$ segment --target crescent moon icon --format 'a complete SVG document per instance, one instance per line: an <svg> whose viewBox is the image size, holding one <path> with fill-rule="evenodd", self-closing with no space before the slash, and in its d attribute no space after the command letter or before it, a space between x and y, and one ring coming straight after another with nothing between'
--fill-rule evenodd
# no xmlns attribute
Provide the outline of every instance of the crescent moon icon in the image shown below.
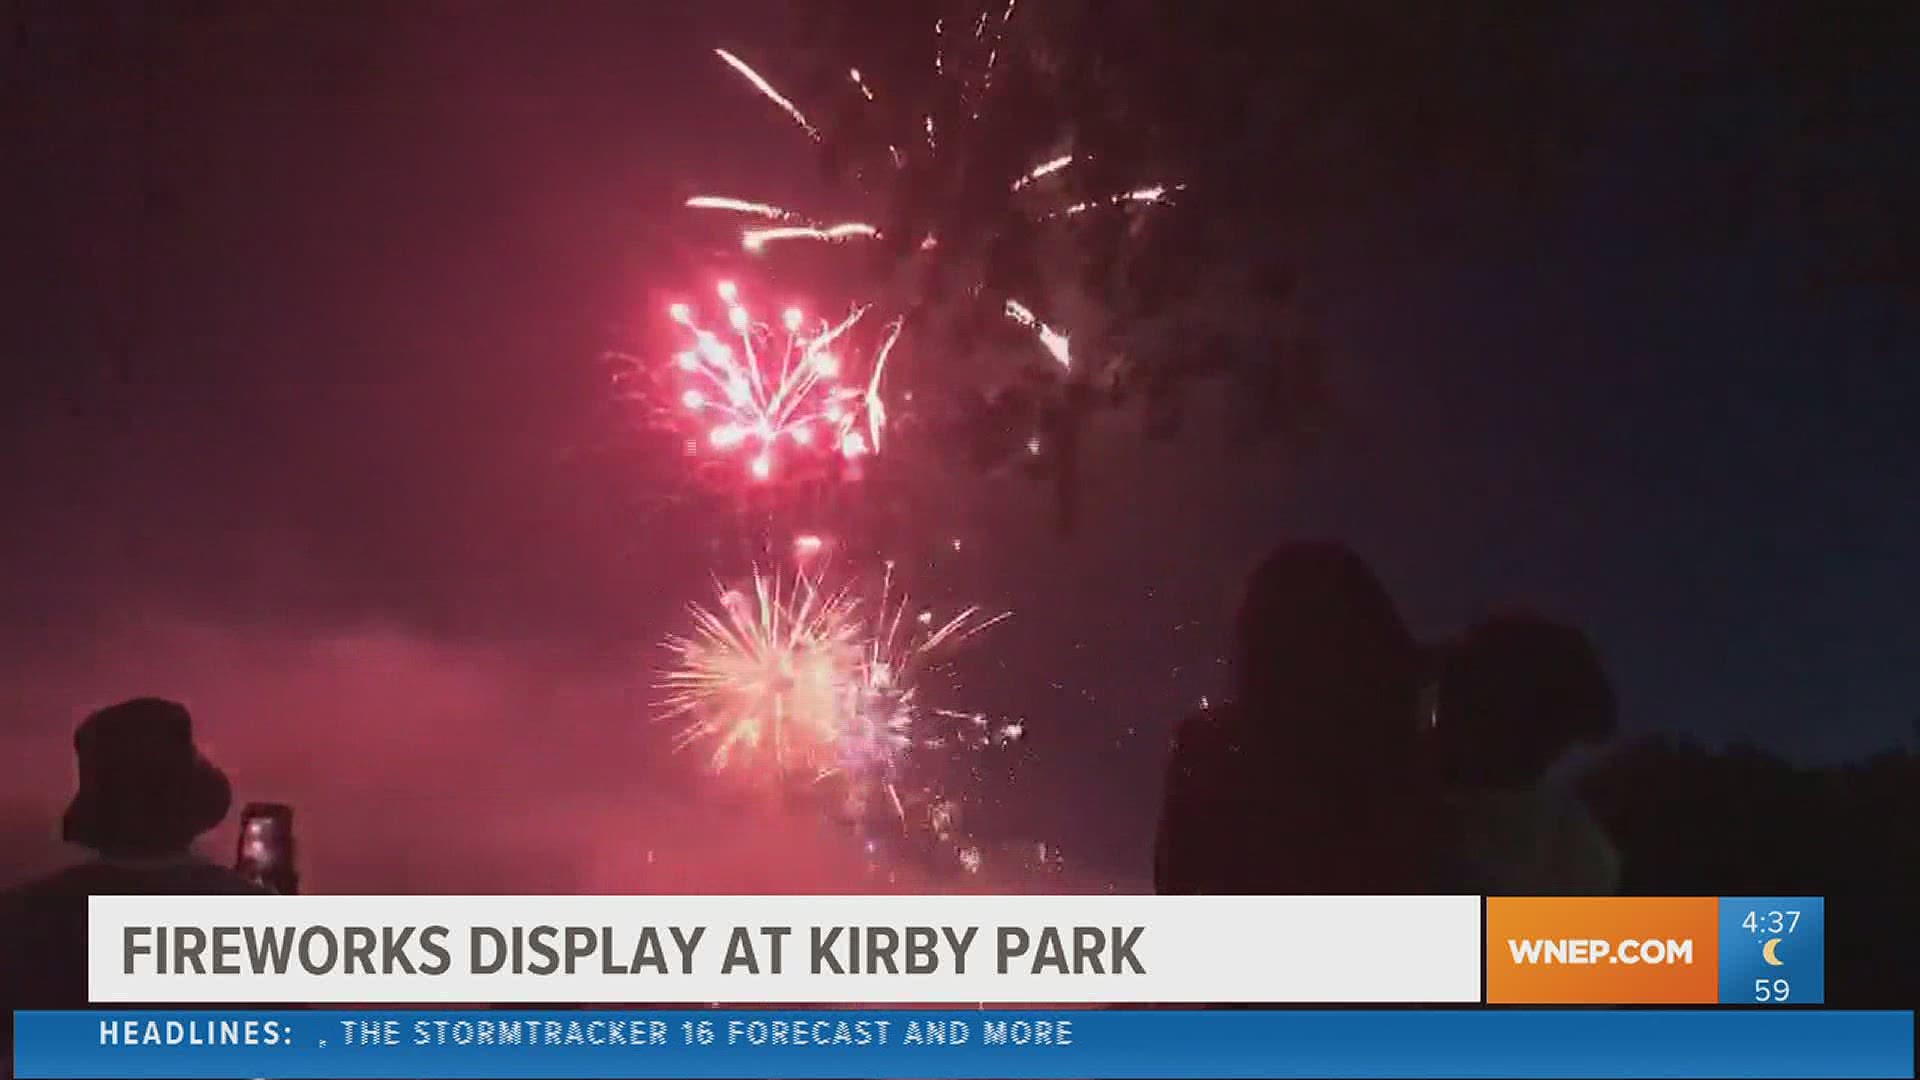
<svg viewBox="0 0 1920 1080"><path fill-rule="evenodd" d="M1783 966L1784 962L1777 956L1777 950L1782 941L1782 938L1772 938L1765 942L1761 950L1764 962L1771 966Z"/></svg>

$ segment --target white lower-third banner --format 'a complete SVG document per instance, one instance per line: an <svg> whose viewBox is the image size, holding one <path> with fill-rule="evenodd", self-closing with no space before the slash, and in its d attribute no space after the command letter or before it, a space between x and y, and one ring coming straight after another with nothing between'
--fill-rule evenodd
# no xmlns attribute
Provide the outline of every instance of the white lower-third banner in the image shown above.
<svg viewBox="0 0 1920 1080"><path fill-rule="evenodd" d="M1475 1003L1481 1000L1480 900L1474 897L924 896L515 897L374 896L102 897L90 901L89 979L91 1000L101 1003L1150 1003Z"/></svg>

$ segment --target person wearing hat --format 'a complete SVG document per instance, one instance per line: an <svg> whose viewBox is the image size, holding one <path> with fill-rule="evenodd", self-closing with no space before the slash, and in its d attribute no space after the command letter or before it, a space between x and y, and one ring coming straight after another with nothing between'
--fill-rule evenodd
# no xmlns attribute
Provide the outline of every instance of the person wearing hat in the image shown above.
<svg viewBox="0 0 1920 1080"><path fill-rule="evenodd" d="M195 746L189 712L176 702L142 697L92 713L77 729L74 739L78 770L78 788L62 820L62 838L93 853L93 858L0 894L0 989L6 1009L86 1007L87 898L94 895L245 895L265 891L193 853L194 840L220 824L232 805L230 781Z"/></svg>

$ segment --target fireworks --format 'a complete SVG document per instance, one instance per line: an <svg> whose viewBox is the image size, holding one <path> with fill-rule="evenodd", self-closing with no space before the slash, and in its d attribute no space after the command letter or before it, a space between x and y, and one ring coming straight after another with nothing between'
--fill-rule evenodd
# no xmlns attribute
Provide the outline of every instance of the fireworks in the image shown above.
<svg viewBox="0 0 1920 1080"><path fill-rule="evenodd" d="M782 772L830 759L843 734L848 677L859 654L859 624L854 617L855 601L847 592L824 593L817 580L801 574L790 586L755 569L751 592L722 589L717 608L693 607L694 633L670 638L666 644L678 662L664 676L666 718L687 718L676 747L706 743L714 769L727 768L738 752L751 757L765 752Z"/></svg>
<svg viewBox="0 0 1920 1080"><path fill-rule="evenodd" d="M724 49L715 49L716 53L722 60L739 73L764 96L781 108L783 112L816 141L821 140L821 133L812 125L795 105L781 94L764 78L749 65Z"/></svg>
<svg viewBox="0 0 1920 1080"><path fill-rule="evenodd" d="M1009 319L1027 328L1034 330L1043 347L1063 368L1071 368L1070 340L1068 336L1054 329L1038 319L1026 306L1010 298L1005 304L1004 313Z"/></svg>
<svg viewBox="0 0 1920 1080"><path fill-rule="evenodd" d="M777 206L729 196L703 195L689 198L685 204L688 208L719 211L789 223L773 227L756 227L743 230L740 237L743 249L756 253L763 252L768 244L776 241L801 239L830 242L836 242L854 238L876 238L881 234L876 227L862 222L845 222L829 224L807 220L797 213Z"/></svg>
<svg viewBox="0 0 1920 1080"><path fill-rule="evenodd" d="M994 97L995 73L1007 46L1017 4L993 1L964 22L936 19L932 25L935 99L949 98L958 103L957 113L933 106L900 108L897 100L875 115L912 125L882 137L893 177L904 178L910 174L939 176L948 159L962 163L970 158L966 140L1002 139L1005 133L984 129L981 117ZM1010 211L1035 222L1071 222L1096 211L1164 203L1181 184L1157 184L1116 192L1062 193L1072 187L1049 180L1067 171L1084 156L1059 150L1073 139L1064 130L1030 167L1006 180ZM834 244L881 238L880 228L862 221L825 222L772 205L729 196L703 195L687 200L688 207L729 212L776 222L743 226L738 241L746 252L763 255L775 242L792 241ZM775 105L816 144L830 142L825 134L763 74L729 51L715 52L761 96ZM1044 323L1019 301L1002 297L1006 317L1034 333L1036 343L1065 370L1071 369L1068 332ZM844 92L857 95L856 106L878 109L887 92L857 67L848 67ZM872 189L872 182L889 171L855 168L867 195L886 205L898 201ZM949 247L935 231L927 231L913 246L920 252L940 252ZM985 237L970 237L958 247L958 259L983 249Z"/></svg>
<svg viewBox="0 0 1920 1080"><path fill-rule="evenodd" d="M1022 733L1016 724L992 725L984 714L927 704L921 683L946 650L1010 617L969 607L941 621L924 609L907 621L908 597L894 597L890 563L868 618L863 618L857 592L851 586L828 590L819 575L801 571L790 583L755 569L751 590L722 589L717 607L693 606L694 632L665 642L675 661L662 680L665 718L685 720L676 747L706 746L711 766L719 771L747 760L769 760L781 774L808 772L816 779L837 774L884 792L895 815L905 817L901 792L912 751L975 750L1016 741Z"/></svg>
<svg viewBox="0 0 1920 1080"><path fill-rule="evenodd" d="M1042 283L993 282L1008 244L1079 242L1106 222L1167 200L1178 184L1122 188L1070 125L1035 128L1036 43L1016 41L1015 0L979 0L985 7L933 22L932 73L842 64L798 102L734 51L715 49L717 57L801 132L861 200L827 214L729 194L697 193L684 206L718 219L747 254L771 261L802 251L865 250L875 255L840 268L857 276L860 301L835 323L797 309L757 316L731 282L718 285L719 306L674 303L668 311L683 336L672 364L648 368L672 381L676 422L694 421L689 452L706 450L760 483L878 453L888 427L885 372L910 312L918 332L1003 319L1031 335L1031 351L1064 376L1078 377L1072 338L1091 329L1060 324L1089 306ZM838 586L825 583L840 546L830 532L802 531L792 537L793 577L754 571L750 588L721 589L717 605L692 607L692 631L666 641L674 660L662 681L665 715L679 722L677 746L700 749L716 771L765 767L831 794L874 852L891 845L871 824L972 874L990 858L960 820L988 780L971 754L1022 742L1025 727L954 706L948 654L1009 616L967 606L953 613L915 606L895 585L893 568ZM793 523L829 531L834 523L806 517Z"/></svg>
<svg viewBox="0 0 1920 1080"><path fill-rule="evenodd" d="M723 280L716 289L726 311L727 331L723 334L702 326L690 304L670 305L669 316L691 335L691 344L674 356L685 380L678 401L687 412L703 420L706 445L721 453L741 452L752 478L770 480L783 453L837 454L851 460L879 451L887 416L881 390L888 360L901 332L898 320L886 326L864 378L849 385L842 351L869 309L860 306L835 325L809 318L797 307L784 310L778 332L757 320L741 300L736 284Z"/></svg>
<svg viewBox="0 0 1920 1080"><path fill-rule="evenodd" d="M1082 201L1067 206L1058 212L1058 216L1074 216L1102 207L1117 207L1129 204L1154 204L1166 201L1169 192L1183 190L1184 185L1156 185L1120 193L1101 200Z"/></svg>
<svg viewBox="0 0 1920 1080"><path fill-rule="evenodd" d="M1011 611L988 616L973 605L937 624L931 609L920 610L903 634L903 622L910 604L904 592L896 600L892 588L893 565L887 564L872 622L867 628L855 680L856 690L845 749L847 766L857 770L875 768L888 779L897 773L905 753L911 750L977 749L1019 737L1011 724L993 730L985 714L927 705L920 700L919 679L946 649L959 644L1010 617Z"/></svg>
<svg viewBox="0 0 1920 1080"><path fill-rule="evenodd" d="M775 220L788 220L793 216L791 212L772 205L722 196L696 196L688 200L686 205L691 208L720 210L769 218Z"/></svg>
<svg viewBox="0 0 1920 1080"><path fill-rule="evenodd" d="M1011 190L1017 191L1072 164L1074 156L1070 154L1064 154L1049 160L1035 167L1015 181L1011 186Z"/></svg>
<svg viewBox="0 0 1920 1080"><path fill-rule="evenodd" d="M880 235L875 227L864 223L850 222L824 226L787 226L746 230L742 235L742 244L746 250L754 252L762 251L768 243L781 240L804 239L824 241L839 241L854 237L870 238Z"/></svg>

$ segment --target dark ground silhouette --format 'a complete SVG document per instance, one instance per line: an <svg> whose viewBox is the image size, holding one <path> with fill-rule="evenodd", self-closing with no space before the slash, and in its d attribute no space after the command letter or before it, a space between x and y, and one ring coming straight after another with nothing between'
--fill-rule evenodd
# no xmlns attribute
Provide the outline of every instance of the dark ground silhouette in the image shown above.
<svg viewBox="0 0 1920 1080"><path fill-rule="evenodd" d="M1823 895L1826 899L1826 997L1831 1006L1910 1008L1920 997L1920 979L1916 979L1913 918L1920 912L1920 754L1894 748L1857 763L1818 768L1797 767L1750 746L1715 752L1687 742L1648 740L1623 746L1586 773L1578 785L1623 855L1622 893L1638 895Z"/></svg>

